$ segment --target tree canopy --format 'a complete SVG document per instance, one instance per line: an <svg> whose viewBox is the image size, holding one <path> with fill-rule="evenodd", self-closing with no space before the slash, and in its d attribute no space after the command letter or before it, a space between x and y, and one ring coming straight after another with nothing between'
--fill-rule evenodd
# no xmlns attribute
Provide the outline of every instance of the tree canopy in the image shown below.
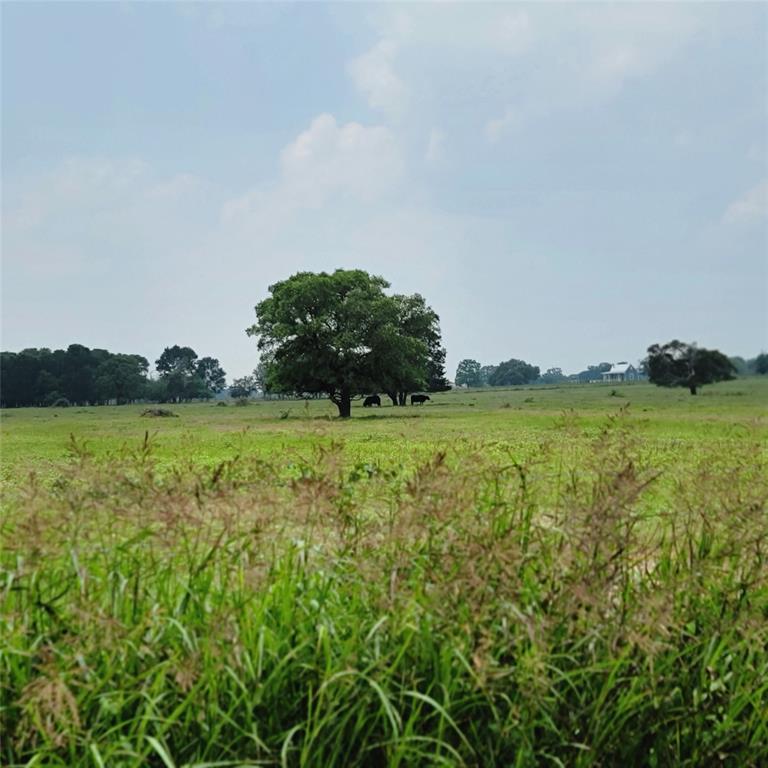
<svg viewBox="0 0 768 768"><path fill-rule="evenodd" d="M478 387L482 386L481 368L481 364L477 361L473 359L463 359L458 364L455 376L455 382L456 386Z"/></svg>
<svg viewBox="0 0 768 768"><path fill-rule="evenodd" d="M698 387L703 385L734 378L735 367L728 357L719 351L700 348L695 345L674 340L663 345L655 344L648 348L648 357L642 362L651 382L664 387L687 387L692 395L697 394Z"/></svg>
<svg viewBox="0 0 768 768"><path fill-rule="evenodd" d="M538 379L540 371L539 366L533 366L521 360L511 359L501 363L499 365L489 378L488 382L490 386L510 386L530 383Z"/></svg>
<svg viewBox="0 0 768 768"><path fill-rule="evenodd" d="M79 344L71 344L67 349L31 348L16 352L1 352L0 357L0 377L3 385L0 401L4 407L45 406L56 404L99 404L111 402L125 403L144 397L149 363L143 356L132 354L115 354L103 349L91 349Z"/></svg>
<svg viewBox="0 0 768 768"><path fill-rule="evenodd" d="M392 297L397 309L397 324L400 334L405 338L420 340L423 346L415 345L403 347L401 365L394 365L386 370L382 381L383 389L395 405L405 406L408 392L421 389L432 391L443 391L450 388L444 372L445 350L442 346L438 315L426 303L425 299L419 294L411 295L396 295Z"/></svg>
<svg viewBox="0 0 768 768"><path fill-rule="evenodd" d="M255 375L247 375L242 377L234 379L229 390L230 397L238 399L247 398L258 388Z"/></svg>
<svg viewBox="0 0 768 768"><path fill-rule="evenodd" d="M292 391L306 393L325 393L338 408L340 417L351 416L351 398L368 392L381 391L398 393L428 386L430 372L429 365L440 345L438 318L421 296L389 296L384 291L390 286L383 278L358 270L336 270L333 274L301 272L269 287L270 296L255 307L257 322L245 331L256 338L263 358L268 361L265 372L266 386L274 391Z"/></svg>
<svg viewBox="0 0 768 768"><path fill-rule="evenodd" d="M226 374L216 358L206 357L198 359L198 355L192 348L175 345L166 348L154 364L160 376L161 385L155 388L158 399L176 402L197 399L206 399L224 389Z"/></svg>

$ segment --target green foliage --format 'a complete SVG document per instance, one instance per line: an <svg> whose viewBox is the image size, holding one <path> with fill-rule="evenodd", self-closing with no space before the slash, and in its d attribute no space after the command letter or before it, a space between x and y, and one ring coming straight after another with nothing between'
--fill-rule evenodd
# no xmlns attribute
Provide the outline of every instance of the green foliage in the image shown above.
<svg viewBox="0 0 768 768"><path fill-rule="evenodd" d="M204 357L198 360L196 352L192 348L176 346L166 347L155 365L164 386L161 401L181 402L197 399L210 399L214 393L222 391L225 385L225 373L216 359L211 357Z"/></svg>
<svg viewBox="0 0 768 768"><path fill-rule="evenodd" d="M126 403L142 398L147 381L148 361L140 355L118 354L73 344L65 350L27 349L18 353L0 352L0 377L2 381L1 403L3 407L16 407L48 405L63 397L74 404L101 404L111 401Z"/></svg>
<svg viewBox="0 0 768 768"><path fill-rule="evenodd" d="M733 363L722 353L716 350L709 350L675 340L663 345L655 344L648 348L648 355L643 364L651 382L660 386L671 387L687 387L694 396L701 385L733 379L735 370Z"/></svg>
<svg viewBox="0 0 768 768"><path fill-rule="evenodd" d="M528 364L521 360L513 359L500 363L488 379L489 386L512 386L530 383L538 379L540 371L538 367Z"/></svg>
<svg viewBox="0 0 768 768"><path fill-rule="evenodd" d="M160 357L156 360L155 365L156 369L161 376L169 376L175 373L191 376L195 371L195 367L198 356L194 350L189 347L180 347L178 344L171 347L166 347Z"/></svg>
<svg viewBox="0 0 768 768"><path fill-rule="evenodd" d="M405 358L405 367L400 368L398 373L394 368L386 374L380 385L384 391L397 394L398 404L403 405L408 393L414 390L424 389L433 392L450 390L444 368L446 351L442 346L438 315L426 303L425 299L418 293L410 296L398 295L393 296L398 308L398 323L402 336L419 340L426 348L426 358L421 348L415 346L412 351L412 356Z"/></svg>
<svg viewBox="0 0 768 768"><path fill-rule="evenodd" d="M352 397L366 392L405 388L426 384L430 351L434 351L434 329L437 319L419 295L388 297L384 292L389 283L360 270L338 270L331 274L299 273L270 287L271 296L255 306L257 321L246 333L258 336L258 346L263 353L265 388L277 392L326 393L339 410L339 416L350 416Z"/></svg>
<svg viewBox="0 0 768 768"><path fill-rule="evenodd" d="M540 376L539 381L544 384L556 384L566 382L568 379L563 373L562 369L558 367L548 368L545 373Z"/></svg>
<svg viewBox="0 0 768 768"><path fill-rule="evenodd" d="M441 341L438 334L437 341L428 345L429 349L429 353L427 361L427 373L426 390L430 392L443 392L452 389L446 375L445 368L446 349L440 345Z"/></svg>
<svg viewBox="0 0 768 768"><path fill-rule="evenodd" d="M226 374L219 363L217 359L210 357L202 357L197 363L195 370L196 377L201 380L206 390L210 393L220 393L224 388L226 383L225 378Z"/></svg>
<svg viewBox="0 0 768 768"><path fill-rule="evenodd" d="M235 399L242 399L247 398L258 388L255 376L252 375L234 379L229 391L230 396Z"/></svg>
<svg viewBox="0 0 768 768"><path fill-rule="evenodd" d="M755 358L754 363L754 370L756 374L763 375L768 374L768 353L761 353Z"/></svg>
<svg viewBox="0 0 768 768"><path fill-rule="evenodd" d="M733 367L735 373L740 376L748 375L751 371L752 365L751 366L752 361L748 361L739 356L730 356L729 359Z"/></svg>
<svg viewBox="0 0 768 768"><path fill-rule="evenodd" d="M485 387L486 386L490 386L490 380L496 371L499 366L493 365L483 365L480 370L480 385Z"/></svg>
<svg viewBox="0 0 768 768"><path fill-rule="evenodd" d="M457 387L461 386L472 387L479 387L483 385L481 374L481 366L478 361L471 359L464 359L459 362L455 376L455 383Z"/></svg>

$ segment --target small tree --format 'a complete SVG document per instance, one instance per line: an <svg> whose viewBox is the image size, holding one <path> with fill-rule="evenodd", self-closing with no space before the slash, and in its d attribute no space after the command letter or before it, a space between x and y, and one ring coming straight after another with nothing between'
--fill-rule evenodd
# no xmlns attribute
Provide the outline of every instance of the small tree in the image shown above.
<svg viewBox="0 0 768 768"><path fill-rule="evenodd" d="M490 386L510 386L530 383L538 379L540 371L538 367L530 365L521 360L512 359L501 363L489 378L488 382Z"/></svg>
<svg viewBox="0 0 768 768"><path fill-rule="evenodd" d="M481 365L479 362L473 359L464 359L459 362L455 376L455 382L456 386L478 387L482 386Z"/></svg>
<svg viewBox="0 0 768 768"><path fill-rule="evenodd" d="M547 384L553 384L567 381L567 378L560 367L553 367L548 369L545 373L540 376L540 382Z"/></svg>
<svg viewBox="0 0 768 768"><path fill-rule="evenodd" d="M768 353L761 353L755 358L753 366L755 373L762 375L768 374Z"/></svg>
<svg viewBox="0 0 768 768"><path fill-rule="evenodd" d="M237 399L248 398L252 392L257 389L257 385L255 376L251 375L234 379L229 391L230 397Z"/></svg>
<svg viewBox="0 0 768 768"><path fill-rule="evenodd" d="M648 348L648 355L643 362L644 369L647 371L650 381L660 386L671 387L687 387L692 395L696 395L699 386L716 382L733 379L735 370L731 361L720 351L700 348L695 345L674 340L664 345L654 344Z"/></svg>
<svg viewBox="0 0 768 768"><path fill-rule="evenodd" d="M166 347L156 362L156 368L166 386L167 397L173 402L196 399L209 399L213 394L222 390L225 385L225 373L216 359L211 357L204 357L198 360L196 352L192 348L175 345L171 347Z"/></svg>

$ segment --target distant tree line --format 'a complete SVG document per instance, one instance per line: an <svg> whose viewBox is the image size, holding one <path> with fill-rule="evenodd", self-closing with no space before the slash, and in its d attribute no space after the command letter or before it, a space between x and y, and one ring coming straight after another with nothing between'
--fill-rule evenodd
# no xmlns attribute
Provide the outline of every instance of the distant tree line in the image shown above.
<svg viewBox="0 0 768 768"><path fill-rule="evenodd" d="M484 387L511 386L530 383L540 379L540 368L514 358L495 365L481 365L478 361L471 359L464 359L459 363L455 378L455 386Z"/></svg>
<svg viewBox="0 0 768 768"><path fill-rule="evenodd" d="M177 346L166 348L156 363L159 378L149 379L149 361L141 355L113 353L103 349L91 349L79 344L71 344L67 349L31 348L16 352L0 352L0 407L125 404L138 401L174 402L210 397L225 387L225 373L216 359L208 357L199 359L191 348Z"/></svg>
<svg viewBox="0 0 768 768"><path fill-rule="evenodd" d="M736 375L768 375L768 353L762 353L749 360L739 357L728 358L717 350L709 350L674 340L665 345L653 345L648 350L648 356L637 365L640 373L661 386L686 386L695 393L696 387L706 383L725 380ZM603 380L603 374L611 369L611 362L602 362L588 366L578 373L567 375L558 367L553 367L540 374L539 367L514 359L495 365L482 365L474 359L460 360L455 377L455 385L476 388L525 384L589 383Z"/></svg>
<svg viewBox="0 0 768 768"><path fill-rule="evenodd" d="M754 358L745 360L743 357L738 356L730 357L729 359L734 368L736 374L743 376L752 374L763 375L768 374L768 353L761 353Z"/></svg>

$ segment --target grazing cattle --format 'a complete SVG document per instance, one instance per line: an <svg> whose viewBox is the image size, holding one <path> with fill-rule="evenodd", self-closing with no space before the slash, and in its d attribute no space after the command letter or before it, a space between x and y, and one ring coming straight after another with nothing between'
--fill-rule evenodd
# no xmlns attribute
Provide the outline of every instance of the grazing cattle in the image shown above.
<svg viewBox="0 0 768 768"><path fill-rule="evenodd" d="M427 395L421 395L415 394L410 397L411 405L418 404L423 405L424 402L430 400L430 397Z"/></svg>
<svg viewBox="0 0 768 768"><path fill-rule="evenodd" d="M365 398L363 403L363 407L381 406L381 401L379 395L373 395Z"/></svg>

